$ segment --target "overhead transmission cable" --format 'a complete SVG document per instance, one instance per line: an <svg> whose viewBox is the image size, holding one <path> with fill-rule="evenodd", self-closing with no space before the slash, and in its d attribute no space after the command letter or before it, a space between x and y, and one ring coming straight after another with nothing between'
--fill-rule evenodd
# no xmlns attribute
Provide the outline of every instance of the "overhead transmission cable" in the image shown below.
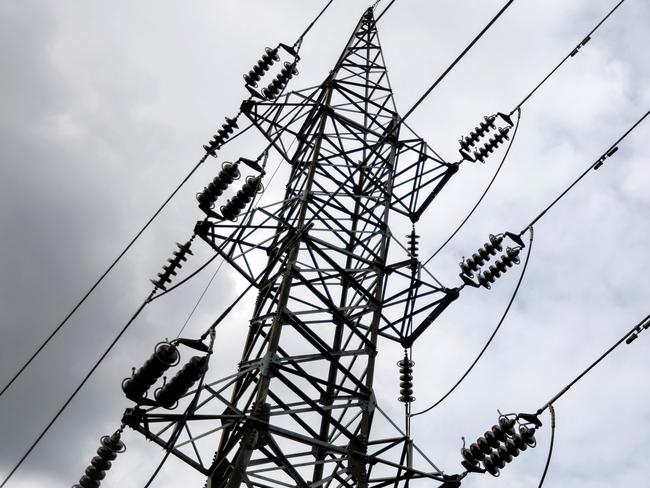
<svg viewBox="0 0 650 488"><path fill-rule="evenodd" d="M521 108L537 91L542 86L554 75L565 62L580 52L581 48L585 46L591 39L591 37L600 27L618 8L625 0L621 0L600 20L592 30L587 33L577 45L547 74L510 112L508 116L512 117L516 113L517 119L512 138L504 156L490 181L476 203L458 226L442 244L424 263L425 265L441 252L464 226L471 217L486 196L500 172L507 157L515 137L521 115Z"/></svg>
<svg viewBox="0 0 650 488"><path fill-rule="evenodd" d="M43 342L20 368L3 388L0 392L0 397L5 393L16 380L51 341L56 336L69 320L102 282L106 277L121 260L136 242L185 184L194 174L198 169L207 159L211 153L207 152L184 178L149 219L128 243L109 266L105 270L60 323L55 328ZM299 46L303 39L333 2L333 0L329 0L325 6L299 37L294 46ZM253 123L249 125L222 143L222 146L232 141L253 127Z"/></svg>
<svg viewBox="0 0 650 488"><path fill-rule="evenodd" d="M611 354L621 345L625 342L628 346L637 339L640 333L650 328L650 313L628 331L607 350L584 370L566 386L540 408L535 414L535 416L541 415L545 410L549 410L551 417L551 435L548 455L545 466L538 488L542 487L546 477L550 463L553 451L556 425L556 415L554 406L555 402L565 394L578 382L594 369L597 365Z"/></svg>
<svg viewBox="0 0 650 488"><path fill-rule="evenodd" d="M450 72L464 57L471 49L484 35L512 4L515 0L509 0L499 11L486 25L473 39L445 70L432 84L416 102L412 106L401 119L401 121L406 120Z"/></svg>
<svg viewBox="0 0 650 488"><path fill-rule="evenodd" d="M396 0L391 0L387 6L383 9L379 16L376 17L375 22L377 22L386 14L388 10L392 7ZM380 2L381 1L377 1L375 5L378 5Z"/></svg>
<svg viewBox="0 0 650 488"><path fill-rule="evenodd" d="M624 343L628 345L635 341L639 336L639 334L650 328L650 314L648 314L639 322L628 331L608 349L584 370L539 409L537 410L536 415L542 414L545 410L550 408L553 404L565 394L577 383L596 367L600 363Z"/></svg>
<svg viewBox="0 0 650 488"><path fill-rule="evenodd" d="M556 204L567 194L585 177L593 170L598 170L605 162L609 158L618 151L618 145L650 115L650 110L648 110L623 134L593 163L588 166L586 170L582 173L545 208L520 232L520 236L530 227L534 225Z"/></svg>
<svg viewBox="0 0 650 488"><path fill-rule="evenodd" d="M600 27L619 7L626 0L620 0L605 16L582 40L579 44L558 63L539 83L539 84L534 87L510 113L511 115L531 98L536 92L564 63L579 52L581 48L587 44L591 39L591 37Z"/></svg>
<svg viewBox="0 0 650 488"><path fill-rule="evenodd" d="M108 347L102 354L72 393L67 399L54 416L37 437L25 453L1 483L0 488L3 488L10 479L41 440L59 417L72 401L88 380L110 352L132 323L144 308L149 300L145 300L137 311L133 315L120 331ZM152 291L148 298L151 298L156 291Z"/></svg>
<svg viewBox="0 0 650 488"><path fill-rule="evenodd" d="M525 275L531 254L534 237L534 230L530 226L529 241L526 256L523 265L522 270L515 288L506 308L491 335L477 356L460 378L446 393L430 406L423 410L410 414L411 418L426 413L435 408L451 395L470 373L481 358L492 342L505 320L517 295Z"/></svg>

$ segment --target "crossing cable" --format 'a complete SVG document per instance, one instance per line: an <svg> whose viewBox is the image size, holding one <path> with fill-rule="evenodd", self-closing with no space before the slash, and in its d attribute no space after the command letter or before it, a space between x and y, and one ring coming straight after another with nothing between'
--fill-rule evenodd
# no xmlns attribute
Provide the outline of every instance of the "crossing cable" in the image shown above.
<svg viewBox="0 0 650 488"><path fill-rule="evenodd" d="M473 207L452 233L434 253L423 263L424 266L440 253L464 226L482 202L494 183L502 168L508 156L515 139L518 129L521 117L521 112L520 108L516 108L517 118L510 141L501 161L496 170L492 178L484 190L482 194Z"/></svg>
<svg viewBox="0 0 650 488"><path fill-rule="evenodd" d="M534 231L532 225L528 230L530 231L529 236L529 240L527 252L520 276L506 308L491 335L477 356L468 368L460 378L442 397L429 407L421 411L411 414L410 417L414 417L428 412L442 403L446 398L450 396L465 379L476 365L492 342L505 320L517 295L526 272L530 257L534 238Z"/></svg>
<svg viewBox="0 0 650 488"><path fill-rule="evenodd" d="M532 91L528 93L516 107L508 114L511 115L531 98L536 91L568 60L576 55L584 45L586 45L591 39L591 37L600 27L619 7L626 0L620 0L598 24L590 31L576 47L561 60L557 66L550 71Z"/></svg>
<svg viewBox="0 0 650 488"><path fill-rule="evenodd" d="M483 200L500 172L514 139L521 115L521 108L541 86L545 84L565 62L580 52L581 48L585 46L591 37L625 0L622 0L610 10L588 34L583 37L582 41L565 56L528 94L509 114L510 118L517 112L517 120L511 140L504 157L498 167L493 177L475 205L448 238L425 262L427 263L442 251L463 227Z"/></svg>
<svg viewBox="0 0 650 488"><path fill-rule="evenodd" d="M24 364L20 368L3 388L0 392L0 398L7 391L16 380L59 332L106 277L121 260L135 243L169 203L185 184L194 174L207 159L210 153L206 153L183 179L167 198L106 269L67 315L55 328ZM299 47L303 39L333 2L333 0L329 1L307 28L300 36L294 45ZM228 139L221 144L222 146L232 141L253 127L252 123Z"/></svg>
<svg viewBox="0 0 650 488"><path fill-rule="evenodd" d="M638 126L650 115L650 109L645 114L638 119L633 125L610 146L596 161L588 166L586 170L582 173L557 197L534 218L519 234L520 237L529 227L534 225L556 204L585 177L593 170L597 170L603 165L605 161L618 151L618 145Z"/></svg>

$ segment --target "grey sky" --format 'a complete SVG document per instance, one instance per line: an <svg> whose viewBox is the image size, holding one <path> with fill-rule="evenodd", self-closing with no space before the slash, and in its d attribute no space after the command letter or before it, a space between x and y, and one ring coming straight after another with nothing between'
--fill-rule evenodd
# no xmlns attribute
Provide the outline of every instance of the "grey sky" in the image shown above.
<svg viewBox="0 0 650 488"><path fill-rule="evenodd" d="M0 272L0 385L5 383L202 154L201 146L246 95L241 77L255 62L266 45L293 41L325 2L243 0L179 2L112 2L5 0L0 5ZM461 435L473 440L494 422L497 411L535 410L649 310L647 296L650 183L649 122L639 127L612 160L592 174L537 225L532 259L520 295L494 344L460 389L430 415L414 420L417 443L447 472L459 469ZM519 134L500 178L469 224L428 267L447 284L457 284L458 260L479 248L489 233L520 229L650 106L650 68L646 47L650 42L650 1L628 0L584 49L524 107ZM5 475L150 289L149 282L178 242L186 240L200 214L193 197L217 171L219 162L208 162L59 337L0 402L0 477ZM601 0L519 0L418 110L408 123L446 158L456 158L457 138L471 130L484 114L510 110L616 2ZM546 486L594 488L614 486L649 486L650 380L647 376L650 335L620 350L557 404L558 422L555 454ZM147 310L12 481L8 487L71 486L78 479L97 446L99 437L114 430L126 405L118 383L166 336L175 336L211 272ZM502 5L502 1L398 0L378 27L398 107L403 113ZM456 381L489 336L511 294L520 268L514 269L490 291L468 290L414 348L416 409L426 407ZM329 71L367 3L337 0L305 41L295 89L319 83ZM486 165L464 166L419 226L424 256L436 250L474 203L499 162L495 156ZM162 451L127 430L128 453L118 459L103 486L141 487L160 459ZM472 477L463 486L536 486L546 458L549 434L547 417L538 448L523 454L503 471L502 478ZM225 266L187 330L198 335L242 285ZM217 367L231 372L237 362L250 309L243 305L223 329ZM382 407L398 415L396 362L400 352L386 344L379 372ZM202 486L203 479L172 459L154 487ZM262 139L251 138L226 150L222 159L258 155ZM195 265L210 255L205 245L198 244Z"/></svg>

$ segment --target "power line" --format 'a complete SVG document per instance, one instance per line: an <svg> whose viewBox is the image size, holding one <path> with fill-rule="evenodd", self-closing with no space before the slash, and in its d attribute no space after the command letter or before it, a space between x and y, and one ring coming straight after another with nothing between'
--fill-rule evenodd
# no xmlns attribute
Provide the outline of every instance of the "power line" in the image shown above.
<svg viewBox="0 0 650 488"><path fill-rule="evenodd" d="M589 165L585 171L581 174L557 197L543 210L521 231L520 235L522 235L529 227L534 225L557 203L572 189L591 171L599 169L604 164L605 160L611 157L614 153L618 151L618 145L639 125L650 115L650 110L649 110L641 117L622 135L618 139L593 163Z"/></svg>
<svg viewBox="0 0 650 488"><path fill-rule="evenodd" d="M549 408L571 388L603 360L607 357L622 344L625 343L629 344L637 338L639 332L650 328L650 314L648 314L621 338L573 380L535 413L539 415Z"/></svg>
<svg viewBox="0 0 650 488"><path fill-rule="evenodd" d="M316 17L308 26L305 30L298 38L294 46L295 47L301 43L303 39L309 32L320 18L330 6L333 2L333 0L329 0L329 2L327 3Z"/></svg>
<svg viewBox="0 0 650 488"><path fill-rule="evenodd" d="M532 97L535 92L568 60L579 52L581 48L589 42L592 36L599 28L618 8L625 0L620 0L594 28L584 37L582 41L559 62L541 81L532 91L528 93L510 113L511 115Z"/></svg>
<svg viewBox="0 0 650 488"><path fill-rule="evenodd" d="M209 154L205 154L201 159L167 198L159 208L155 212L102 274L81 299L72 309L59 325L55 328L45 340L15 374L0 392L0 398L7 390L32 362L63 327L112 270L121 260L134 244L157 217L177 193L204 162L207 158Z"/></svg>
<svg viewBox="0 0 650 488"><path fill-rule="evenodd" d="M447 68L433 83L400 120L405 121L413 112L428 96L456 65L483 36L511 5L515 0L509 0L501 9L473 39L468 45L455 59Z"/></svg>
<svg viewBox="0 0 650 488"><path fill-rule="evenodd" d="M376 17L375 21L378 22L387 12L392 6L395 2L397 0L391 0L390 2L384 9L378 17ZM378 1L377 4L379 3Z"/></svg>
<svg viewBox="0 0 650 488"><path fill-rule="evenodd" d="M486 343L475 359L457 382L437 401L426 409L410 415L410 417L421 415L433 409L439 405L456 390L459 385L463 382L481 358L491 343L504 322L517 295L526 272L532 248L534 236L533 228L531 226L527 254L523 265L521 273L515 288L507 306L502 315L497 325Z"/></svg>
<svg viewBox="0 0 650 488"><path fill-rule="evenodd" d="M148 298L143 302L139 308L121 330L105 351L100 357L61 407L21 458L0 485L0 488L3 488L13 475L18 469L59 417L72 401L104 359L110 352L122 336L144 308L155 291L152 291Z"/></svg>

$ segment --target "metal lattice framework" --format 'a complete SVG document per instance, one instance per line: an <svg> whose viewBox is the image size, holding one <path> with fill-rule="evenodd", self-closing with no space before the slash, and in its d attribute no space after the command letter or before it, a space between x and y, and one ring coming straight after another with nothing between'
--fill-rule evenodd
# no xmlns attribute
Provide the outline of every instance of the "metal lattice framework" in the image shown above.
<svg viewBox="0 0 650 488"><path fill-rule="evenodd" d="M214 381L210 370L199 388L182 397L175 414L157 406L128 409L123 421L207 476L207 487L259 487L402 486L417 478L447 479L411 442L409 432L398 427L377 405L374 390L378 340L391 340L409 346L458 295L458 289L447 289L434 278L425 281L415 248L401 247L390 231L393 218L414 224L459 166L446 162L402 123L396 111L371 8L363 14L334 69L318 88L288 93L273 101L246 101L241 109L292 168L283 200L248 211L237 224L213 217L197 223L196 233L228 261L258 292L239 367L235 374Z"/></svg>

